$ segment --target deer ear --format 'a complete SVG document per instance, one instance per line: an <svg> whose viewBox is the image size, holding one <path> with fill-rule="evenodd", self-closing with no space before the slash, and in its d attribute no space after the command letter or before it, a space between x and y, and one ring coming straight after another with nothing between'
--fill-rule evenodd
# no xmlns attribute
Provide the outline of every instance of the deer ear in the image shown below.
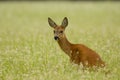
<svg viewBox="0 0 120 80"><path fill-rule="evenodd" d="M68 21L67 17L65 17L62 22L61 26L65 27L63 28L67 27L68 23Z"/></svg>
<svg viewBox="0 0 120 80"><path fill-rule="evenodd" d="M58 26L57 25L52 19L48 17L48 22L50 26L54 28Z"/></svg>

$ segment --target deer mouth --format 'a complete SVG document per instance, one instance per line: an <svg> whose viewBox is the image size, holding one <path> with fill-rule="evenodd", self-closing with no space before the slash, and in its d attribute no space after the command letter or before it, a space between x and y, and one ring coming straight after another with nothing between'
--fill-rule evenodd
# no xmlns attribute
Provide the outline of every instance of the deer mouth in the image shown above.
<svg viewBox="0 0 120 80"><path fill-rule="evenodd" d="M55 40L59 40L59 37L55 36L54 38Z"/></svg>

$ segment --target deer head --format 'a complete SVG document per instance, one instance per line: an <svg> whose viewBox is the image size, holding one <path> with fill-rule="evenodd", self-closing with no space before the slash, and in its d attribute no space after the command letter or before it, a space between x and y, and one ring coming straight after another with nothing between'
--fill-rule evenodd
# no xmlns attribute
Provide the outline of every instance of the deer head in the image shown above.
<svg viewBox="0 0 120 80"><path fill-rule="evenodd" d="M60 26L59 26L50 18L48 18L48 22L51 27L54 28L54 32L53 30L54 34L54 39L57 40L64 38L65 34L64 35L65 28L66 28L68 24L68 20L67 17L65 17L62 22Z"/></svg>

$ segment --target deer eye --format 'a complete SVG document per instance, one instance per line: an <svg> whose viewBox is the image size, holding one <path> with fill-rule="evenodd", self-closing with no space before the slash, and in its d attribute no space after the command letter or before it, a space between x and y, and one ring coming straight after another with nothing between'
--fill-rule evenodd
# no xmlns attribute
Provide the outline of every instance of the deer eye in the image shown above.
<svg viewBox="0 0 120 80"><path fill-rule="evenodd" d="M63 31L60 31L60 33L63 33Z"/></svg>
<svg viewBox="0 0 120 80"><path fill-rule="evenodd" d="M53 32L55 33L55 29Z"/></svg>

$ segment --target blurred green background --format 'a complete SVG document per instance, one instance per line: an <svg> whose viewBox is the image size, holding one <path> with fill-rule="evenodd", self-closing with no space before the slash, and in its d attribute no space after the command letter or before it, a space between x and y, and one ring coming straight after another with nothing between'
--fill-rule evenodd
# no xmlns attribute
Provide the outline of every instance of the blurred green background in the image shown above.
<svg viewBox="0 0 120 80"><path fill-rule="evenodd" d="M71 2L67 1L55 2L52 1L48 2L30 2L24 1L22 2L0 2L0 79L3 80L119 80L120 78L120 73L119 75L120 69L120 33L120 2ZM69 25L66 29L66 35L69 41L73 43L79 43L83 44L96 51L106 63L106 67L95 72L93 71L90 72L87 70L83 72L81 68L79 66L73 65L69 62L69 58L59 47L56 41L54 41L53 36L53 30L48 24L48 17L50 17L58 24L60 24L64 17L67 17L69 21ZM104 71L108 70L111 72L106 75Z"/></svg>

